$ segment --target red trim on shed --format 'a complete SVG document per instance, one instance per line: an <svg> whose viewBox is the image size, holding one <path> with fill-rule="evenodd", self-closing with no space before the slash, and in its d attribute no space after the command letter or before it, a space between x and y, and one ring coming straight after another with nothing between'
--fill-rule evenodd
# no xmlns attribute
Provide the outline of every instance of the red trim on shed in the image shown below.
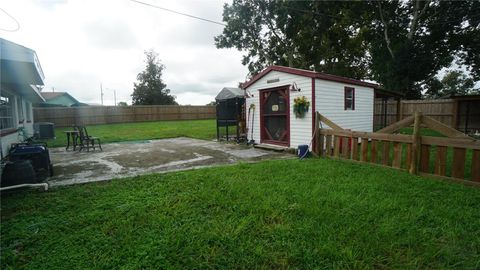
<svg viewBox="0 0 480 270"><path fill-rule="evenodd" d="M263 89L259 89L259 93L260 121L260 143L264 143L277 145L290 147L290 103L289 105L290 99L290 93L288 89L290 85L285 85L283 86ZM264 139L266 130L265 129L263 108L264 110L264 100L263 93L266 92L278 91L280 90L285 90L286 98L286 129L287 135L286 133L287 138L286 142Z"/></svg>
<svg viewBox="0 0 480 270"><path fill-rule="evenodd" d="M314 135L315 129L315 121L316 105L315 88L315 78L312 78L312 84L311 82L312 92L312 113L312 136ZM316 141L314 140L313 139L312 148L313 149L315 149L316 145Z"/></svg>
<svg viewBox="0 0 480 270"><path fill-rule="evenodd" d="M355 110L356 99L355 98L355 91L356 93L355 88L353 88L352 99L352 110Z"/></svg>
<svg viewBox="0 0 480 270"><path fill-rule="evenodd" d="M355 88L351 87L346 87L345 85L344 90L344 110L349 110L349 108L347 108L347 91L351 90L352 92L352 106L351 110L355 110Z"/></svg>
<svg viewBox="0 0 480 270"><path fill-rule="evenodd" d="M312 71L293 68L281 66L269 66L264 70L256 75L249 81L242 84L242 88L245 89L247 88L271 71L277 71L296 75L320 79L324 80L344 83L349 84L362 86L369 87L376 89L380 87L378 84L370 83L354 79L339 76Z"/></svg>

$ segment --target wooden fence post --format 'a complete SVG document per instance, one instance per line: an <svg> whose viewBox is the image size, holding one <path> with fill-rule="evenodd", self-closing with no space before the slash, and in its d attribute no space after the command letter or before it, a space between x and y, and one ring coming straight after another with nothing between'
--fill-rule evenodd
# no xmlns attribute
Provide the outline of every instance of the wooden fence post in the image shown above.
<svg viewBox="0 0 480 270"><path fill-rule="evenodd" d="M457 129L458 129L458 116L459 102L458 100L454 100L453 102L452 117L452 128Z"/></svg>
<svg viewBox="0 0 480 270"><path fill-rule="evenodd" d="M403 119L403 114L402 110L403 110L402 102L400 98L397 98L396 103L397 101L396 106L397 113L396 118L397 118L396 120L397 122Z"/></svg>
<svg viewBox="0 0 480 270"><path fill-rule="evenodd" d="M414 117L414 128L412 137L413 140L411 154L412 155L411 160L411 164L409 169L409 173L412 174L418 174L418 165L420 158L421 141L420 130L420 126L422 118L422 116L421 112L415 112Z"/></svg>
<svg viewBox="0 0 480 270"><path fill-rule="evenodd" d="M319 112L316 112L315 115L315 127L314 133L315 131L315 136L314 143L315 141L314 148L314 153L318 155L318 156L322 156L323 146L323 138L324 137L320 136L319 124L320 118Z"/></svg>

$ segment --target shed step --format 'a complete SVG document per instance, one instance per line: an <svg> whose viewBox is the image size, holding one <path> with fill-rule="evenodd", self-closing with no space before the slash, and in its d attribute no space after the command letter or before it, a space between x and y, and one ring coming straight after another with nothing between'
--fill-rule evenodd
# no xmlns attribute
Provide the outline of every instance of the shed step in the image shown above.
<svg viewBox="0 0 480 270"><path fill-rule="evenodd" d="M285 151L289 148L282 146L275 145L269 144L257 144L253 146L256 148L257 148L269 150L278 151L278 152L283 151Z"/></svg>

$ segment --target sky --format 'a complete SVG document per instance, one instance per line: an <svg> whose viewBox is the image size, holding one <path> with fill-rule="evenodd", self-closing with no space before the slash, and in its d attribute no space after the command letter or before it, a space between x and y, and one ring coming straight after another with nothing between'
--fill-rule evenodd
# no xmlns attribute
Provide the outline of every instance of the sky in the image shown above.
<svg viewBox="0 0 480 270"><path fill-rule="evenodd" d="M163 79L179 104L204 105L212 101L218 92L224 87L235 87L247 77L248 69L241 64L241 52L234 49L217 49L214 44L214 37L222 33L223 26L198 20L164 11L127 0L1 0L0 6L19 22L20 28L14 32L0 30L0 37L35 50L40 61L45 77L44 91L68 92L80 102L101 104L100 84L104 92L103 105L114 105L114 91L117 102L124 101L131 105L131 95L137 74L145 69L144 51L154 49L165 67ZM215 21L221 22L224 1L214 0L140 0L151 4ZM0 29L14 30L17 25L15 21L0 10Z"/></svg>

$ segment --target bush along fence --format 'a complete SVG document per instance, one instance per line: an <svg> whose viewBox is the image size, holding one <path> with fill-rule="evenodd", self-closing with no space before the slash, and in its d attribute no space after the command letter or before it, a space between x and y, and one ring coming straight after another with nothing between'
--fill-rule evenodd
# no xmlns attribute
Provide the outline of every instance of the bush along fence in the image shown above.
<svg viewBox="0 0 480 270"><path fill-rule="evenodd" d="M152 105L150 106L96 106L74 107L62 107L34 108L34 116L35 122L52 122L59 127L65 127L75 125L89 125L132 122L161 121L162 120L184 120L213 119L216 117L215 106L186 106L164 105Z"/></svg>
<svg viewBox="0 0 480 270"><path fill-rule="evenodd" d="M458 180L468 184L480 185L480 141L466 135L436 120L417 112L413 115L380 130L376 132L360 132L343 129L322 115L316 112L316 130L313 150L314 154L324 157L342 158L360 162L378 164L408 171L412 174L432 175L453 180ZM427 127L440 133L447 137L420 136L421 127ZM399 129L413 125L413 135L393 134ZM328 125L331 129L320 128L320 122Z"/></svg>

